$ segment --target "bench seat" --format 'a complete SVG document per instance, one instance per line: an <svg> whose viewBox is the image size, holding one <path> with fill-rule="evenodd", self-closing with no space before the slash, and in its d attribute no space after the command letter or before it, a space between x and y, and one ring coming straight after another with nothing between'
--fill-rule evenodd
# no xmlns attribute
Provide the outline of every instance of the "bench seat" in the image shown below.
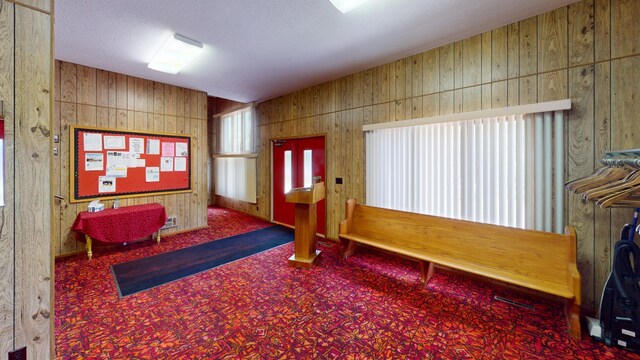
<svg viewBox="0 0 640 360"><path fill-rule="evenodd" d="M435 271L433 264L437 264L557 296L565 299L565 311L571 336L580 338L579 312L580 308L580 277L576 263L576 242L574 229L568 225L565 234L559 234L465 221L380 208L357 204L354 198L347 201L347 218L340 223L339 233L344 257L350 256L356 249L357 242L420 260L422 280L425 286Z"/></svg>

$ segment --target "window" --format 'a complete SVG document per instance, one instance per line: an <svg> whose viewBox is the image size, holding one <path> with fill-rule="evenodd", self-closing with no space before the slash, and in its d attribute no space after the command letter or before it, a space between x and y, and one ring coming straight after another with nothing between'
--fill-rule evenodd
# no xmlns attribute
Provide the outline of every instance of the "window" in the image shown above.
<svg viewBox="0 0 640 360"><path fill-rule="evenodd" d="M513 115L503 115L494 110L427 119L418 119L401 122L364 126L366 143L366 201L368 205L426 214L508 226L558 232L563 232L563 168L564 154L562 128L563 110L570 107L570 101L556 102L521 106L499 110ZM552 218L554 208L559 209ZM555 135L551 132L555 123ZM556 154L555 162L550 156Z"/></svg>
<svg viewBox="0 0 640 360"><path fill-rule="evenodd" d="M232 199L254 203L256 202L257 183L256 172L256 158L254 140L254 107L249 107L220 116L218 123L218 149L215 161L216 182L215 187L215 194Z"/></svg>
<svg viewBox="0 0 640 360"><path fill-rule="evenodd" d="M254 142L253 107L249 107L223 115L220 120L220 139L219 154L250 154L254 152Z"/></svg>

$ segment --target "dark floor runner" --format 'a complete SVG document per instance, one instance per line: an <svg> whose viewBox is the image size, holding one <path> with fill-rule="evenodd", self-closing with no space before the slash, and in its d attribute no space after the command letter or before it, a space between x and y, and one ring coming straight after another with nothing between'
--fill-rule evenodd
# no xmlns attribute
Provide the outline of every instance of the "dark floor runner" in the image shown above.
<svg viewBox="0 0 640 360"><path fill-rule="evenodd" d="M186 277L269 249L290 242L294 240L294 230L281 226L273 226L268 228L258 230L186 248L123 263L111 265L111 270L114 276L120 297L126 296Z"/></svg>

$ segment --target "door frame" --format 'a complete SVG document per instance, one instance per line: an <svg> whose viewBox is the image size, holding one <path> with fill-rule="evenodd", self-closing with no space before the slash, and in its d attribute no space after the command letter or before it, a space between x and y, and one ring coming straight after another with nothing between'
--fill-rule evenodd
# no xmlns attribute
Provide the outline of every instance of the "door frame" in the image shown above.
<svg viewBox="0 0 640 360"><path fill-rule="evenodd" d="M328 157L327 138L327 132L297 136L293 136L273 137L269 139L270 151L270 183L269 181L270 189L270 221L284 226L291 227L287 224L284 224L274 221L274 205L273 182L274 184L273 175L273 144L275 141L290 140L296 140L317 137L324 137L324 142L325 172L323 180L327 186L327 161ZM325 194L325 229L328 229L327 225L328 219L327 215L328 211L328 202ZM317 236L325 238L325 234L316 233Z"/></svg>

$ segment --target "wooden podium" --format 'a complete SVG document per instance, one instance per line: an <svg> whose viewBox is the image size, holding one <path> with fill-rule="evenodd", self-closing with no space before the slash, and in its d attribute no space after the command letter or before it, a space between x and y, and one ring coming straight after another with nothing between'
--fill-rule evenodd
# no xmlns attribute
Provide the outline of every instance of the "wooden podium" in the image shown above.
<svg viewBox="0 0 640 360"><path fill-rule="evenodd" d="M290 257L288 261L289 265L304 268L310 268L315 262L320 253L316 248L317 208L317 203L325 198L325 186L323 181L315 184L310 188L296 188L285 194L286 202L295 203L295 254Z"/></svg>

